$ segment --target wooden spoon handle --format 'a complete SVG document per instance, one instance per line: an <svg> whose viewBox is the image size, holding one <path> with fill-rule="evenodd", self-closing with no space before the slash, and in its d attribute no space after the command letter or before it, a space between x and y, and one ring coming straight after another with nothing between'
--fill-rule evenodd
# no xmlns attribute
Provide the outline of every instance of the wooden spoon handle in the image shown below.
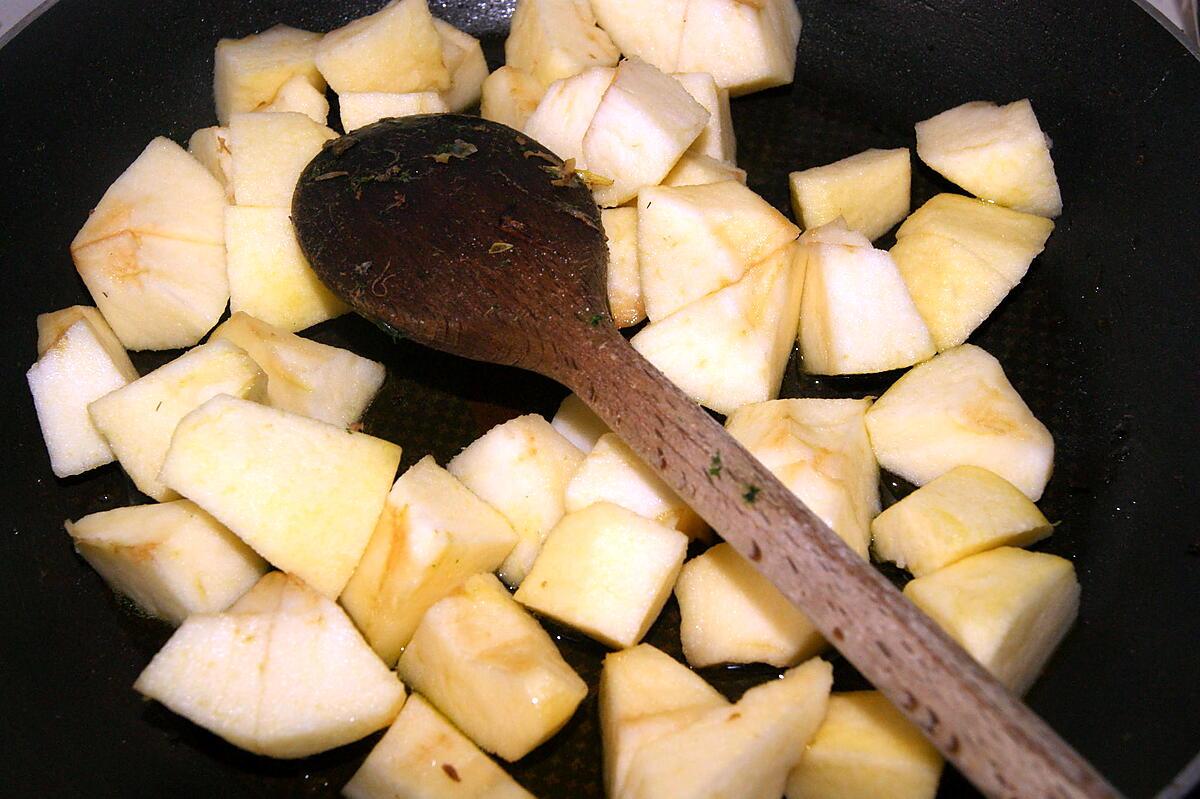
<svg viewBox="0 0 1200 799"><path fill-rule="evenodd" d="M985 794L995 797L1116 797L1116 791L1075 751L851 549L712 418L631 347L616 331L604 324L578 346L556 342L573 357L561 358L553 376L571 388L727 541L759 568L876 687L882 691Z"/></svg>

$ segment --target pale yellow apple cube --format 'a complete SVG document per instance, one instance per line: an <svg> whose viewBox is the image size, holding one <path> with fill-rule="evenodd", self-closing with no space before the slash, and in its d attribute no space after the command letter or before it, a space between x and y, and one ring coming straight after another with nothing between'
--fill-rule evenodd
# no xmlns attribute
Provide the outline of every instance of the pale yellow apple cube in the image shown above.
<svg viewBox="0 0 1200 799"><path fill-rule="evenodd" d="M517 542L517 536L506 519L463 486L455 477L440 466L428 455L403 474L393 486L359 565L341 595L340 601L379 656L390 665L396 662L425 611L476 573L495 571Z"/></svg>
<svg viewBox="0 0 1200 799"><path fill-rule="evenodd" d="M741 799L778 799L783 793L788 772L795 766L826 714L833 672L829 663L815 658L787 672L782 679L771 680L747 691L735 705L710 709L703 717L680 729L646 742L634 756L626 777L624 796L634 799L697 799L717 797L737 797Z"/></svg>
<svg viewBox="0 0 1200 799"><path fill-rule="evenodd" d="M570 513L582 510L597 502L609 502L692 537L700 537L708 530L702 519L614 433L607 433L599 438L566 487L565 508Z"/></svg>
<svg viewBox="0 0 1200 799"><path fill-rule="evenodd" d="M787 799L852 799L856 797L888 797L892 799L935 799L944 761L937 751L912 724L877 690L831 694L825 719L808 745L800 762L789 775L786 792Z"/></svg>
<svg viewBox="0 0 1200 799"><path fill-rule="evenodd" d="M298 113L256 112L234 114L229 123L233 187L237 205L270 207L290 209L295 186L302 171L329 140L338 137L333 131Z"/></svg>
<svg viewBox="0 0 1200 799"><path fill-rule="evenodd" d="M960 464L986 468L1014 485L1033 501L1039 499L1053 469L1054 443L1050 431L1037 419L1008 380L999 361L982 349L968 344L944 352L905 374L875 402L866 415L867 428L879 465L920 487Z"/></svg>
<svg viewBox="0 0 1200 799"><path fill-rule="evenodd" d="M567 484L584 458L584 454L540 416L530 414L513 419L493 428L466 448L448 463L447 469L475 494L494 507L509 520L518 536L518 543L499 568L500 576L511 586L519 585L534 562L546 536L564 514L564 497Z"/></svg>
<svg viewBox="0 0 1200 799"><path fill-rule="evenodd" d="M678 71L679 52L689 0L661 0L651 3L640 0L591 0L591 6L599 25L608 33L622 54L628 57L638 57L667 73Z"/></svg>
<svg viewBox="0 0 1200 799"><path fill-rule="evenodd" d="M692 152L686 152L678 161L662 182L662 186L675 187L701 185L733 180L745 185L747 178L747 172L727 162Z"/></svg>
<svg viewBox="0 0 1200 799"><path fill-rule="evenodd" d="M208 170L224 189L227 202L234 203L232 180L232 156L229 143L229 133L226 127L212 126L196 130L189 139L187 152Z"/></svg>
<svg viewBox="0 0 1200 799"><path fill-rule="evenodd" d="M348 93L339 96L340 116L343 129L348 133L385 118L395 118L414 115L442 113L448 112L449 108L440 95L435 92L419 92L403 94L374 92Z"/></svg>
<svg viewBox="0 0 1200 799"><path fill-rule="evenodd" d="M488 77L488 66L479 40L444 21L434 18L434 24L442 44L444 64L450 74L451 86L440 95L449 111L457 113L464 111L480 101L483 81Z"/></svg>
<svg viewBox="0 0 1200 799"><path fill-rule="evenodd" d="M104 579L113 590L132 599L141 611L176 625L193 613L220 613L251 588L269 568L258 554L188 499L168 502L133 506L91 514L64 525L79 553Z"/></svg>
<svg viewBox="0 0 1200 799"><path fill-rule="evenodd" d="M590 452L601 437L610 431L606 424L575 394L570 394L563 400L551 421L551 426L565 438L584 453Z"/></svg>
<svg viewBox="0 0 1200 799"><path fill-rule="evenodd" d="M865 415L871 404L870 400L800 398L775 400L743 406L730 415L725 428L863 558L868 556L871 521L880 511L879 470L865 427Z"/></svg>
<svg viewBox="0 0 1200 799"><path fill-rule="evenodd" d="M948 179L980 198L1019 211L1046 217L1057 217L1062 211L1062 200L1051 154L1049 138L1043 133L1028 98L1002 106L983 101L968 102L916 124L917 153L924 162Z"/></svg>
<svg viewBox="0 0 1200 799"><path fill-rule="evenodd" d="M214 57L214 91L217 117L222 125L227 124L233 114L255 110L274 99L282 86L294 77L301 77L317 91L324 92L325 82L314 64L315 48L322 35L282 25L277 25L261 33L238 39L222 39L218 42Z"/></svg>
<svg viewBox="0 0 1200 799"><path fill-rule="evenodd" d="M799 340L804 368L809 373L833 375L875 373L905 367L929 359L937 352L931 334L913 301L894 261L886 251L874 249L864 235L846 229L841 218L827 225L806 232L800 239L807 261L803 301L800 313Z"/></svg>
<svg viewBox="0 0 1200 799"><path fill-rule="evenodd" d="M736 96L792 82L795 70L796 52L801 26L800 13L792 0L689 0L682 32L675 71L711 73L719 86Z"/></svg>
<svg viewBox="0 0 1200 799"><path fill-rule="evenodd" d="M600 207L615 207L635 198L641 189L659 184L705 128L710 115L677 80L638 58L622 61L604 94L582 140L583 161L589 170L610 180L611 184L594 186L593 193Z"/></svg>
<svg viewBox="0 0 1200 799"><path fill-rule="evenodd" d="M291 112L304 114L320 125L327 125L329 105L323 89L318 89L304 75L295 75L282 85L271 101L251 110L270 112Z"/></svg>
<svg viewBox="0 0 1200 799"><path fill-rule="evenodd" d="M1049 220L958 195L939 194L913 213L896 233L897 242L891 251L915 304L929 327L940 351L960 345L982 323L1026 274L1033 259L1040 253L1054 226Z"/></svg>
<svg viewBox="0 0 1200 799"><path fill-rule="evenodd" d="M422 694L478 745L510 762L519 759L563 728L587 693L587 685L562 658L551 638L493 575L483 574L474 576L427 611L398 664L398 672L412 689Z"/></svg>
<svg viewBox="0 0 1200 799"><path fill-rule="evenodd" d="M637 251L637 208L614 208L601 210L601 221L608 241L609 259L607 275L607 289L610 311L617 326L626 327L634 325L646 318L641 288L641 276Z"/></svg>
<svg viewBox="0 0 1200 799"><path fill-rule="evenodd" d="M681 614L680 631L684 655L690 665L699 668L718 664L765 663L779 667L793 666L826 648L824 639L805 615L792 604L773 584L727 543L721 543L685 564L674 587Z"/></svg>
<svg viewBox="0 0 1200 799"><path fill-rule="evenodd" d="M908 583L903 593L1008 688L1020 696L1028 690L1078 615L1080 589L1072 562L1060 557L1005 546L971 556Z"/></svg>
<svg viewBox="0 0 1200 799"><path fill-rule="evenodd" d="M686 553L688 540L684 534L609 502L598 502L564 516L548 536L536 561L514 597L526 607L574 628L611 647L622 648L638 643L665 605Z"/></svg>
<svg viewBox="0 0 1200 799"><path fill-rule="evenodd" d="M223 232L226 202L224 189L206 168L171 140L157 137L108 189L71 244L71 254L80 275L107 322L126 349L171 349L195 345L220 318L228 299Z"/></svg>
<svg viewBox="0 0 1200 799"><path fill-rule="evenodd" d="M709 711L728 706L725 698L689 668L649 644L642 645L609 654L604 659L599 688L599 709L606 795L612 797L624 796L624 781L633 757L649 741L680 729L700 719Z"/></svg>
<svg viewBox="0 0 1200 799"><path fill-rule="evenodd" d="M265 403L272 407L306 416L340 427L347 427L359 420L383 384L386 374L383 365L346 350L307 339L268 324L243 312L236 312L213 332L209 341L224 339L243 349L261 367L267 378Z"/></svg>
<svg viewBox="0 0 1200 799"><path fill-rule="evenodd" d="M246 751L275 758L301 758L355 741L391 723L405 702L404 686L375 655L340 608L295 577L271 571L227 611L214 614L200 613L189 616L136 680L134 689Z"/></svg>
<svg viewBox="0 0 1200 799"><path fill-rule="evenodd" d="M523 70L506 65L488 75L481 86L481 117L498 122L516 130L522 130L536 109L545 91L545 87L535 78Z"/></svg>
<svg viewBox="0 0 1200 799"><path fill-rule="evenodd" d="M244 312L288 332L300 330L346 313L349 308L323 284L312 269L299 246L288 208L232 206L226 210L226 240L231 312Z"/></svg>
<svg viewBox="0 0 1200 799"><path fill-rule="evenodd" d="M554 82L548 87L524 125L522 131L565 161L573 159L577 168L586 168L583 150L583 140L604 94L614 79L615 71L612 67L592 67L576 75Z"/></svg>
<svg viewBox="0 0 1200 799"><path fill-rule="evenodd" d="M394 0L376 13L357 19L325 35L317 46L315 62L322 75L338 94L349 92L380 92L403 93L426 91L445 91L451 87L451 77L443 58L442 40L425 0Z"/></svg>
<svg viewBox="0 0 1200 799"><path fill-rule="evenodd" d="M1053 528L1034 503L1012 484L986 469L966 465L956 467L926 484L883 512L872 524L875 554L882 560L891 561L919 577L973 554L1001 546L1027 546L1050 535Z"/></svg>
<svg viewBox="0 0 1200 799"><path fill-rule="evenodd" d="M841 217L849 228L859 232L871 240L877 239L907 216L910 207L911 171L910 155L907 147L889 150L871 149L829 164L791 173L789 179L792 205L796 219L807 228L820 227Z"/></svg>
<svg viewBox="0 0 1200 799"><path fill-rule="evenodd" d="M692 303L642 329L631 341L635 348L694 400L725 415L748 403L776 398L798 326L804 265L795 244L780 249L745 274L741 280Z"/></svg>
<svg viewBox="0 0 1200 799"><path fill-rule="evenodd" d="M350 799L395 799L399 797L419 797L423 799L535 799L421 696L414 694L408 700L392 725L341 792Z"/></svg>
<svg viewBox="0 0 1200 799"><path fill-rule="evenodd" d="M638 194L638 256L642 277L643 298L649 320L656 322L694 302L738 281L749 269L796 238L800 231L780 213L746 186L733 179L702 185L645 188Z"/></svg>
<svg viewBox="0 0 1200 799"><path fill-rule="evenodd" d="M227 395L257 402L266 397L266 376L246 352L227 341L215 341L197 347L131 383L93 402L88 408L93 422L109 443L121 465L141 492L160 502L179 497L158 478L176 428L183 417L215 396Z"/></svg>
<svg viewBox="0 0 1200 799"><path fill-rule="evenodd" d="M693 72L689 73L677 73L673 75L694 99L709 112L709 119L704 129L689 148L689 152L714 158L732 165L736 162L736 139L733 127L728 91L717 86L715 79L708 73Z"/></svg>
<svg viewBox="0 0 1200 799"><path fill-rule="evenodd" d="M111 462L115 456L109 444L88 414L88 406L97 399L137 379L137 374L124 351L103 319L92 309L76 306L51 314L43 314L38 317L40 359L27 371L26 376L53 473L58 477L72 476ZM60 329L61 323L70 322L65 330Z"/></svg>
<svg viewBox="0 0 1200 799"><path fill-rule="evenodd" d="M400 459L401 448L389 442L240 399L219 395L185 417L178 425L159 479L209 512L274 565L302 579L326 597L338 597L362 556L384 505Z"/></svg>
<svg viewBox="0 0 1200 799"><path fill-rule="evenodd" d="M588 0L518 0L510 24L510 32L505 42L505 63L524 71L546 86L595 66L610 67L617 63L620 54L607 33L597 26Z"/></svg>

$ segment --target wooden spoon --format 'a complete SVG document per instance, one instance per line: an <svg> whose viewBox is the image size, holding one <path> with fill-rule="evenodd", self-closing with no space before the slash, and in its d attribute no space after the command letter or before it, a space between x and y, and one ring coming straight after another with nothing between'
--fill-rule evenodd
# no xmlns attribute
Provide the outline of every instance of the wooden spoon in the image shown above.
<svg viewBox="0 0 1200 799"><path fill-rule="evenodd" d="M436 115L383 120L330 143L304 171L293 199L293 217L303 250L320 278L357 311L393 333L467 358L523 367L568 386L739 552L755 564L875 686L884 692L979 789L996 797L1113 797L1116 791L1085 761L853 551L715 421L632 348L613 326L606 300L607 245L589 187L544 147L507 127L475 117Z"/></svg>

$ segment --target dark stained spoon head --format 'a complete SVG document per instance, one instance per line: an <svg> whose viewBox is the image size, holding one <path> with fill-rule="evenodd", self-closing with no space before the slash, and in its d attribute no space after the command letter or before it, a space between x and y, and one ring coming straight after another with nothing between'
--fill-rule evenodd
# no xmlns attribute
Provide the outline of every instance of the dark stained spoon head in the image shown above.
<svg viewBox="0 0 1200 799"><path fill-rule="evenodd" d="M330 142L302 173L293 198L292 216L302 249L321 280L359 313L392 332L458 355L551 373L560 354L555 350L556 330L578 326L606 327L611 324L606 297L607 245L598 210L586 183L545 147L509 127L476 117L441 114L381 120Z"/></svg>

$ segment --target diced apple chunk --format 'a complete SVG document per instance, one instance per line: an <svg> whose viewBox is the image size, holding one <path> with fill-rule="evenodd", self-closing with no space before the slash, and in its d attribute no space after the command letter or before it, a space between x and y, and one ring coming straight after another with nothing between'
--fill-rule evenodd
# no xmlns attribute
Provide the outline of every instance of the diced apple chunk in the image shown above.
<svg viewBox="0 0 1200 799"><path fill-rule="evenodd" d="M233 313L244 312L288 332L300 330L346 313L349 308L323 284L312 269L300 248L290 216L290 208L232 206L226 209L226 234L227 264L230 288L230 308Z"/></svg>
<svg viewBox="0 0 1200 799"><path fill-rule="evenodd" d="M825 646L824 639L804 614L793 605L773 584L727 543L721 543L685 564L674 588L681 612L680 632L684 654L689 664L698 668L719 664L766 663L779 667L791 666L821 651Z"/></svg>
<svg viewBox="0 0 1200 799"><path fill-rule="evenodd" d="M450 73L444 61L442 41L425 0L394 0L378 12L355 20L323 37L317 46L315 61L320 72L338 94L350 92L380 92L403 93L427 91L445 91L451 87Z"/></svg>
<svg viewBox="0 0 1200 799"><path fill-rule="evenodd" d="M318 90L304 75L296 75L283 84L270 102L251 110L270 112L291 112L304 114L321 126L327 124L329 105L323 90Z"/></svg>
<svg viewBox="0 0 1200 799"><path fill-rule="evenodd" d="M525 415L496 426L450 461L446 468L474 493L500 511L511 523L518 536L518 543L500 567L500 576L511 586L520 585L540 550L545 537L563 515L566 485L584 457L583 453L560 434L539 415Z"/></svg>
<svg viewBox="0 0 1200 799"><path fill-rule="evenodd" d="M1040 127L1029 99L1025 99L1002 106L983 101L968 102L916 124L917 152L923 161L945 177L978 197L1015 210L1046 217L1057 217L1062 211L1062 200L1050 152L1049 140Z"/></svg>
<svg viewBox="0 0 1200 799"><path fill-rule="evenodd" d="M358 421L384 382L386 374L382 365L346 350L303 338L272 326L243 312L236 312L213 332L210 341L225 339L247 352L267 376L266 405L308 417L340 427L346 427Z"/></svg>
<svg viewBox="0 0 1200 799"><path fill-rule="evenodd" d="M209 512L273 564L297 576L324 595L335 599L345 586L364 551L386 499L400 459L401 449L392 443L243 400L219 395L185 417L178 426L159 479Z"/></svg>
<svg viewBox="0 0 1200 799"><path fill-rule="evenodd" d="M118 460L140 491L160 502L179 497L158 478L177 426L184 416L217 395L227 395L257 402L266 397L266 376L246 352L227 341L215 341L197 347L161 367L92 403L88 409L96 428L105 436Z"/></svg>
<svg viewBox="0 0 1200 799"><path fill-rule="evenodd" d="M226 127L213 126L196 130L189 139L187 151L207 169L224 189L227 202L234 203L232 180L232 157L229 142L229 133Z"/></svg>
<svg viewBox="0 0 1200 799"><path fill-rule="evenodd" d="M894 261L886 251L873 249L864 235L847 230L841 219L807 232L800 239L807 258L803 303L800 314L799 339L805 371L817 374L866 374L906 367L934 356L936 351L933 339L914 303Z"/></svg>
<svg viewBox="0 0 1200 799"><path fill-rule="evenodd" d="M714 78L707 73L694 72L690 73L678 73L673 75L695 100L709 112L709 119L704 129L690 147L689 152L705 155L732 164L736 162L736 140L733 128L728 91L717 86Z"/></svg>
<svg viewBox="0 0 1200 799"><path fill-rule="evenodd" d="M712 73L718 85L736 96L792 82L795 70L796 52L801 26L800 13L792 0L688 0L675 71Z"/></svg>
<svg viewBox="0 0 1200 799"><path fill-rule="evenodd" d="M341 792L350 799L395 799L399 797L417 797L424 799L535 799L419 695L413 695L406 703L395 721Z"/></svg>
<svg viewBox="0 0 1200 799"><path fill-rule="evenodd" d="M64 524L80 555L92 565L114 591L131 598L143 612L178 625L192 613L216 613L225 609L252 587L267 570L267 564L245 544L196 505L186 499L171 502L133 506L92 514Z"/></svg>
<svg viewBox="0 0 1200 799"><path fill-rule="evenodd" d="M597 186L593 192L601 207L614 207L634 198L642 188L658 185L705 128L710 115L678 81L639 59L631 59L622 62L617 68L613 81L603 95L582 142L583 159L588 169L613 181L611 185Z"/></svg>
<svg viewBox="0 0 1200 799"><path fill-rule="evenodd" d="M527 72L545 86L593 67L611 67L617 63L620 53L607 34L597 26L588 0L518 0L510 25L510 32L505 42L505 61L509 65Z"/></svg>
<svg viewBox="0 0 1200 799"><path fill-rule="evenodd" d="M833 671L827 662L815 658L787 672L782 679L769 681L747 691L736 705L712 709L694 723L645 743L634 757L627 774L625 795L631 799L697 799L717 797L737 797L741 799L777 799L782 795L788 773L795 765L826 714Z"/></svg>
<svg viewBox="0 0 1200 799"><path fill-rule="evenodd" d="M600 723L603 746L605 790L608 797L624 797L624 784L629 765L636 753L649 741L680 729L698 720L709 711L728 706L726 699L694 672L668 655L648 644L641 644L632 648L608 654L604 660L599 689Z"/></svg>
<svg viewBox="0 0 1200 799"><path fill-rule="evenodd" d="M233 114L252 111L274 100L282 86L295 76L303 77L315 90L324 91L326 83L314 64L315 48L322 35L282 25L277 25L261 33L236 40L224 38L218 42L214 58L214 91L217 117L222 125L227 124Z"/></svg>
<svg viewBox="0 0 1200 799"><path fill-rule="evenodd" d="M583 151L583 140L604 94L614 78L615 70L609 67L592 67L580 73L553 83L549 86L524 125L523 131L565 161L574 159L578 168L586 168Z"/></svg>
<svg viewBox="0 0 1200 799"><path fill-rule="evenodd" d="M295 186L302 171L321 149L325 142L338 136L333 131L314 122L305 115L296 113L256 112L234 114L229 124L232 159L232 177L236 202L241 206L258 206L290 209Z"/></svg>
<svg viewBox="0 0 1200 799"><path fill-rule="evenodd" d="M109 188L71 244L71 253L77 270L111 328L127 349L170 349L194 345L218 321L228 299L223 238L225 191L205 167L172 141L157 137Z"/></svg>
<svg viewBox="0 0 1200 799"><path fill-rule="evenodd" d="M704 155L688 152L682 156L662 182L663 186L674 187L691 186L709 184L732 180L745 185L747 177L746 171L730 164Z"/></svg>
<svg viewBox="0 0 1200 799"><path fill-rule="evenodd" d="M434 22L442 44L443 61L450 75L451 87L442 93L441 97L449 111L457 113L464 111L480 101L483 82L488 76L488 68L481 45L478 39L435 17Z"/></svg>
<svg viewBox="0 0 1200 799"><path fill-rule="evenodd" d="M570 394L563 400L551 422L551 426L565 438L583 452L590 452L600 437L609 432L607 425L575 394Z"/></svg>
<svg viewBox="0 0 1200 799"><path fill-rule="evenodd" d="M608 33L619 50L628 57L638 57L667 73L678 71L679 52L688 0L660 0L650 4L642 0L591 0L591 5L599 25Z"/></svg>
<svg viewBox="0 0 1200 799"><path fill-rule="evenodd" d="M804 265L796 244L789 244L749 270L739 281L693 303L642 329L631 341L635 348L695 400L716 411L727 414L748 403L773 399L778 393L798 324Z"/></svg>
<svg viewBox="0 0 1200 799"><path fill-rule="evenodd" d="M294 577L276 571L265 576L244 596L224 613L190 615L138 678L133 688L237 746L251 752L277 758L301 758L354 741L390 724L405 703L404 687L371 650L341 609Z"/></svg>
<svg viewBox="0 0 1200 799"><path fill-rule="evenodd" d="M69 320L72 308L52 314L39 315L39 359L27 372L26 376L53 473L60 478L79 474L111 462L115 456L107 441L95 426L88 412L90 403L138 378L125 352L99 314L87 314L80 308L79 316L64 330L57 330L59 322Z"/></svg>
<svg viewBox="0 0 1200 799"><path fill-rule="evenodd" d="M669 597L685 555L688 539L682 533L608 502L598 502L564 516L548 536L530 572L514 597L528 608L574 628L615 649L634 645L643 637Z"/></svg>
<svg viewBox="0 0 1200 799"><path fill-rule="evenodd" d="M1008 481L985 469L966 465L956 467L926 484L885 511L872 524L875 552L880 559L894 562L919 577L973 554L1000 546L1027 546L1050 535L1053 527L1032 501Z"/></svg>
<svg viewBox="0 0 1200 799"><path fill-rule="evenodd" d="M871 520L880 510L878 467L866 432L865 415L871 404L869 400L802 398L776 400L744 406L730 415L726 422L727 431L752 453L853 549L866 559L868 554Z"/></svg>
<svg viewBox="0 0 1200 799"><path fill-rule="evenodd" d="M138 375L124 348L97 308L89 306L73 305L56 311L39 314L36 319L38 358L44 356L77 321L84 320L88 322L97 341L102 347L105 354L119 372L130 380L136 380Z"/></svg>
<svg viewBox="0 0 1200 799"><path fill-rule="evenodd" d="M598 440L567 485L565 497L565 507L568 512L579 511L597 502L611 502L637 514L694 537L700 537L706 530L705 524L695 512L613 433L607 433Z"/></svg>
<svg viewBox="0 0 1200 799"><path fill-rule="evenodd" d="M601 210L601 220L608 241L609 257L607 276L608 301L613 318L618 327L626 327L634 325L646 318L641 288L641 276L637 251L637 208L614 208Z"/></svg>
<svg viewBox="0 0 1200 799"><path fill-rule="evenodd" d="M1026 693L1074 621L1078 611L1080 589L1072 563L1060 557L1005 546L971 556L908 583L903 593L1017 695Z"/></svg>
<svg viewBox="0 0 1200 799"><path fill-rule="evenodd" d="M917 307L928 326L940 351L963 343L1025 275L1032 261L1041 251L1054 226L1049 220L958 195L938 194L910 216L896 233L897 242L891 252Z"/></svg>
<svg viewBox="0 0 1200 799"><path fill-rule="evenodd" d="M537 107L545 91L545 87L535 78L525 71L506 65L489 74L482 85L481 106L481 117L509 126L516 130L522 130Z"/></svg>
<svg viewBox="0 0 1200 799"><path fill-rule="evenodd" d="M403 94L370 92L363 93L347 93L339 96L340 117L343 129L348 133L385 118L401 117L413 115L445 113L450 110L440 95L435 92L420 92Z"/></svg>
<svg viewBox="0 0 1200 799"><path fill-rule="evenodd" d="M403 474L393 486L370 541L357 568L339 599L373 648L388 665L395 664L426 609L461 585L471 575L496 569L516 544L517 536L506 519L463 486L428 455Z"/></svg>
<svg viewBox="0 0 1200 799"><path fill-rule="evenodd" d="M1054 442L1048 429L1037 420L1007 379L998 360L977 346L967 344L947 351L908 372L881 396L868 412L865 421L879 465L919 486L927 483L958 465L972 465L990 470L1010 482L1035 502L1040 497L1053 469Z"/></svg>
<svg viewBox="0 0 1200 799"><path fill-rule="evenodd" d="M726 180L710 184L675 187L658 186L645 189L638 194L638 253L646 312L652 322L656 322L693 302L734 283L744 276L748 269L796 238L799 230L764 200L741 183Z"/></svg>
<svg viewBox="0 0 1200 799"><path fill-rule="evenodd" d="M791 173L789 177L792 205L797 220L807 228L820 227L841 217L849 228L859 232L872 241L878 238L907 216L910 206L911 166L908 148L888 150L871 149L830 164Z"/></svg>
<svg viewBox="0 0 1200 799"><path fill-rule="evenodd" d="M398 664L398 671L406 682L423 695L481 747L511 762L519 759L557 732L570 718L587 693L586 684L562 658L550 637L492 575L482 574L468 579L461 587L428 609Z"/></svg>
<svg viewBox="0 0 1200 799"><path fill-rule="evenodd" d="M944 763L937 751L909 721L878 691L858 691L831 695L825 719L808 745L800 762L789 775L786 793L788 799L845 799L849 797L888 797L892 799L934 799Z"/></svg>

